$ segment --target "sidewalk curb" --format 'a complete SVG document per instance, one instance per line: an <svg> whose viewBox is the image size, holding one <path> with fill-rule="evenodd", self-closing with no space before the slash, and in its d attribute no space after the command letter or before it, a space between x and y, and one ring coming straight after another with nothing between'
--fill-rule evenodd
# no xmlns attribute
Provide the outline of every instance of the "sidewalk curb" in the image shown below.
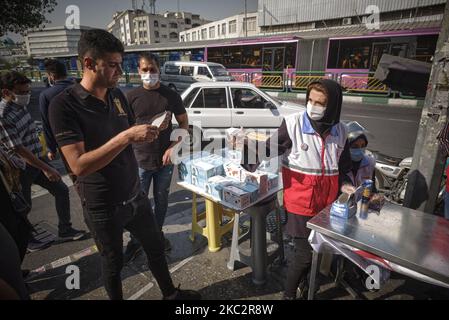
<svg viewBox="0 0 449 320"><path fill-rule="evenodd" d="M383 97L369 97L361 96L343 95L343 102L348 103L354 103L371 104L388 106L395 107L423 108L424 103L424 99L403 99ZM280 98L291 99L296 99L305 100L306 96L306 93L282 92L270 91L266 91L269 95Z"/></svg>

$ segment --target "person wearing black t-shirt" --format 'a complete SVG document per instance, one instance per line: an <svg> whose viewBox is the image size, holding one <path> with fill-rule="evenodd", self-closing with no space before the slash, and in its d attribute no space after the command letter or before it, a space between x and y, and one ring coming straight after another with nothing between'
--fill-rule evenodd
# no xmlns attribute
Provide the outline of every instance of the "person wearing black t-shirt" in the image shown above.
<svg viewBox="0 0 449 320"><path fill-rule="evenodd" d="M135 125L133 113L124 95L116 86L122 74L121 66L124 50L123 44L111 34L104 30L90 29L82 33L78 45L78 56L83 68L83 78L80 82L62 92L51 101L49 109L50 125L60 150L66 161L70 170L76 177L76 187L82 202L85 221L93 236L101 255L102 268L105 288L110 299L123 299L121 272L123 265L123 229L127 229L141 243L148 258L149 267L161 290L164 299L201 299L200 295L197 291L177 289L173 284L164 253L163 237L155 219L148 196L141 191L138 173L138 166L131 144L149 142L156 140L160 130L167 127L167 120L159 128L148 124Z"/></svg>
<svg viewBox="0 0 449 320"><path fill-rule="evenodd" d="M143 123L148 122L157 115L165 111L169 112L175 116L180 128L188 130L188 117L181 98L179 94L167 87L161 84L159 77L160 67L157 55L146 53L139 56L139 66L138 70L142 80L143 86L130 91L127 94L128 101L133 112L137 123ZM171 161L171 157L173 153L174 147L180 141L171 141L170 136L172 132L172 124L170 120L167 129L160 131L158 138L150 143L134 144L133 147L139 166L139 174L141 186L143 191L148 194L153 180L153 196L155 205L154 210L156 220L161 230L164 223L168 205L168 197L173 171L173 165ZM139 251L141 245L131 236L131 240L128 244L125 254L125 261L133 259ZM171 247L169 240L164 237L165 247L165 251L169 251Z"/></svg>

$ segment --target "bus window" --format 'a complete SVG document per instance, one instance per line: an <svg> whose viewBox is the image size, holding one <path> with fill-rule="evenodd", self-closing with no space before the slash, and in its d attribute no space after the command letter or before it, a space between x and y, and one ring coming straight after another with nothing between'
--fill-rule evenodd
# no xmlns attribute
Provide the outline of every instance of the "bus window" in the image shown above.
<svg viewBox="0 0 449 320"><path fill-rule="evenodd" d="M371 49L371 41L364 39L354 39L349 40L343 40L331 41L329 49L329 53L328 68L347 69L367 69L369 68Z"/></svg>
<svg viewBox="0 0 449 320"><path fill-rule="evenodd" d="M246 46L242 47L242 59L241 68L260 68L261 66L261 47L260 45L258 46Z"/></svg>

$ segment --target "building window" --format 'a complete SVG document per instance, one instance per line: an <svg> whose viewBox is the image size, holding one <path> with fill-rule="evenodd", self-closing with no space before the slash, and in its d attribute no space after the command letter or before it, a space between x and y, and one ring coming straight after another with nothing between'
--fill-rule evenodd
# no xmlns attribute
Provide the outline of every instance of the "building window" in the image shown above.
<svg viewBox="0 0 449 320"><path fill-rule="evenodd" d="M193 32L192 33L192 41L196 41L197 39L197 32L195 31Z"/></svg>
<svg viewBox="0 0 449 320"><path fill-rule="evenodd" d="M168 38L167 35L162 35L162 38L167 39Z"/></svg>
<svg viewBox="0 0 449 320"><path fill-rule="evenodd" d="M147 31L145 31L143 33L145 39L147 36Z"/></svg>
<svg viewBox="0 0 449 320"><path fill-rule="evenodd" d="M181 43L182 42L185 42L185 37L183 34L180 38Z"/></svg>
<svg viewBox="0 0 449 320"><path fill-rule="evenodd" d="M231 34L236 33L236 27L237 25L236 20L233 20L229 22L229 33Z"/></svg>
<svg viewBox="0 0 449 320"><path fill-rule="evenodd" d="M171 40L172 39L178 39L178 34L175 32L171 32L169 36Z"/></svg>
<svg viewBox="0 0 449 320"><path fill-rule="evenodd" d="M191 23L191 19L187 18L185 18L185 24L186 24L190 25Z"/></svg>
<svg viewBox="0 0 449 320"><path fill-rule="evenodd" d="M206 40L207 38L207 29L202 29L201 32L201 38L202 40Z"/></svg>
<svg viewBox="0 0 449 320"><path fill-rule="evenodd" d="M167 25L165 24L161 24L162 29L163 28L167 28Z"/></svg>
<svg viewBox="0 0 449 320"><path fill-rule="evenodd" d="M170 23L170 28L174 28L177 29L178 27L177 23Z"/></svg>
<svg viewBox="0 0 449 320"><path fill-rule="evenodd" d="M209 39L211 39L215 38L215 27L210 27L209 30Z"/></svg>
<svg viewBox="0 0 449 320"><path fill-rule="evenodd" d="M221 27L222 31L222 35L226 35L226 23L223 23Z"/></svg>
<svg viewBox="0 0 449 320"><path fill-rule="evenodd" d="M256 17L250 17L252 18L244 19L243 29L245 32L247 28L248 31L256 31Z"/></svg>
<svg viewBox="0 0 449 320"><path fill-rule="evenodd" d="M186 42L190 42L190 34L186 34Z"/></svg>
<svg viewBox="0 0 449 320"><path fill-rule="evenodd" d="M154 27L159 27L158 21L155 20L154 23Z"/></svg>
<svg viewBox="0 0 449 320"><path fill-rule="evenodd" d="M221 33L221 29L220 25L217 25L217 29L218 35L219 37Z"/></svg>
<svg viewBox="0 0 449 320"><path fill-rule="evenodd" d="M156 38L159 38L159 32L158 31L154 31L154 34Z"/></svg>

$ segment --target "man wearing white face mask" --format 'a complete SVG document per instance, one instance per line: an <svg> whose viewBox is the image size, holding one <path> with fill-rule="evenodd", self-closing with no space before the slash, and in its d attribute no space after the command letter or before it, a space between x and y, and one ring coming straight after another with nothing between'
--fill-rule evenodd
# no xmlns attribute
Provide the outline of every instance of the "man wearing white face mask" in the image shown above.
<svg viewBox="0 0 449 320"><path fill-rule="evenodd" d="M160 83L159 75L160 71L159 61L157 56L150 53L140 55L138 70L142 80L143 86L130 91L127 96L130 105L135 115L136 123L143 123L151 121L152 118L158 114L165 111L171 112L175 116L180 128L188 130L188 117L181 98L179 94ZM164 222L168 205L168 197L173 170L173 165L171 161L171 157L175 145L180 141L170 141L170 137L172 130L171 119L168 128L160 132L158 138L150 143L137 144L133 145L134 152L138 161L141 186L144 192L148 194L153 180L153 194L155 206L154 213L158 224L161 230ZM134 258L139 250L141 246L132 238L126 249L124 260L128 261ZM165 250L169 251L171 248L170 242L165 237Z"/></svg>
<svg viewBox="0 0 449 320"><path fill-rule="evenodd" d="M72 228L70 220L70 211L69 192L67 186L62 182L60 174L55 169L45 162L41 160L43 156L42 148L36 131L36 127L27 109L26 108L30 101L31 94L30 85L31 81L20 73L12 71L1 76L0 80L2 99L0 103L0 141L4 143L7 147L25 160L26 164L26 169L21 172L20 180L24 197L31 206L31 184L37 184L46 189L55 197L56 210L58 215L59 224L58 222L59 236L60 240L79 240L84 234L84 233ZM48 244L42 243L32 238L28 246L29 251L37 250Z"/></svg>

